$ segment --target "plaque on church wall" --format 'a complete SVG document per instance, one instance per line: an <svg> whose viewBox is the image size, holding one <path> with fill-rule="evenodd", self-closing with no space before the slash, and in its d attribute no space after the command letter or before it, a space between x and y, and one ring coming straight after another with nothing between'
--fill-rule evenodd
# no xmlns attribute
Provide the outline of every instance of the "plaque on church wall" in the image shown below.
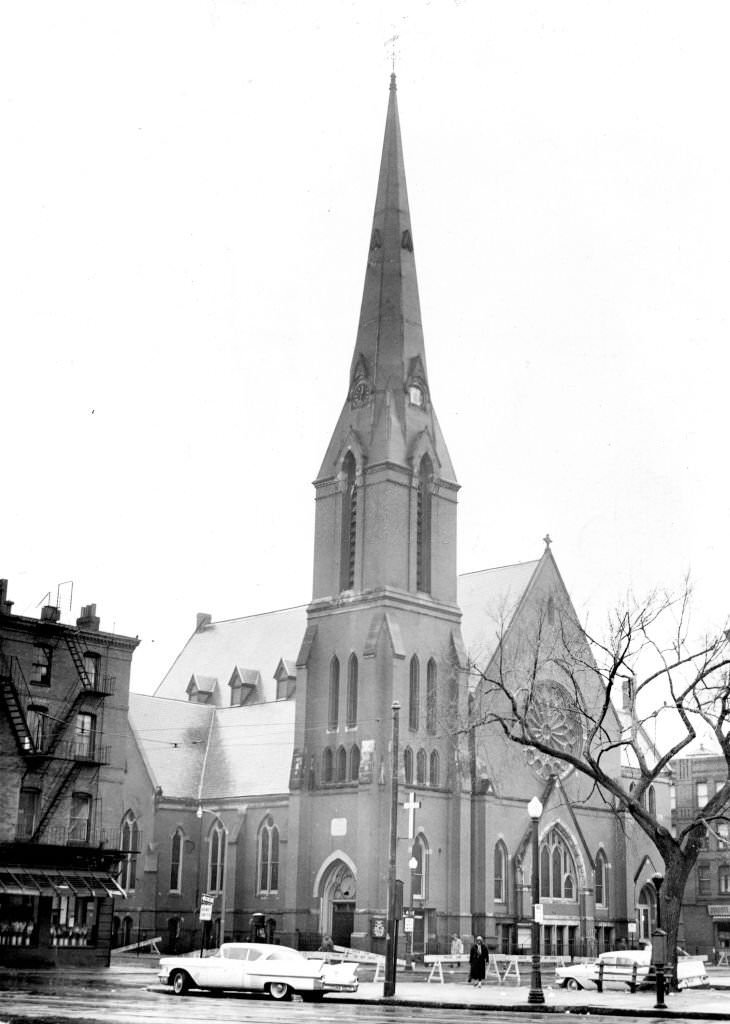
<svg viewBox="0 0 730 1024"><path fill-rule="evenodd" d="M347 832L347 818L333 818L331 821L331 836L336 837L346 836Z"/></svg>

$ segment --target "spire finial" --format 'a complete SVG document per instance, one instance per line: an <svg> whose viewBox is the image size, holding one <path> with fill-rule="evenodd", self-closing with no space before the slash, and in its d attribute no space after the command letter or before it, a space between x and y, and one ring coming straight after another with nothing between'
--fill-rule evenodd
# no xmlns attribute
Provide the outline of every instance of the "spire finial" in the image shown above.
<svg viewBox="0 0 730 1024"><path fill-rule="evenodd" d="M396 44L399 39L399 35L395 33L383 44L390 47L391 73L391 89L395 89L395 74L397 50L396 49Z"/></svg>
<svg viewBox="0 0 730 1024"><path fill-rule="evenodd" d="M543 539L545 546L549 549L552 542L552 540L548 532Z"/></svg>

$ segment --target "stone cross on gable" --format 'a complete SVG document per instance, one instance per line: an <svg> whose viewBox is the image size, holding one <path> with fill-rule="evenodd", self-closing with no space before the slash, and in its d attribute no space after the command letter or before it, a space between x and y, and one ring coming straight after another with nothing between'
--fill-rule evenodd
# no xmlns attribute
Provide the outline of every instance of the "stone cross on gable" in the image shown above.
<svg viewBox="0 0 730 1024"><path fill-rule="evenodd" d="M402 805L409 813L409 817L408 838L413 839L415 835L415 812L421 805L421 803L415 799L415 793L411 791L408 801Z"/></svg>

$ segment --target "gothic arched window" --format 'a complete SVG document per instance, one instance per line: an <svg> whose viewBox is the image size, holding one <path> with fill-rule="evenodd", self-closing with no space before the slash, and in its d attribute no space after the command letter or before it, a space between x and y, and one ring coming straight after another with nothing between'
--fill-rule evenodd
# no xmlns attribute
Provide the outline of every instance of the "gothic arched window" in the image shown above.
<svg viewBox="0 0 730 1024"><path fill-rule="evenodd" d="M607 864L605 856L602 850L599 850L596 856L595 863L595 887L594 891L595 901L597 905L604 906L608 904L607 893Z"/></svg>
<svg viewBox="0 0 730 1024"><path fill-rule="evenodd" d="M411 853L412 858L415 862L415 866L411 867L411 896L412 900L426 901L428 892L428 867L427 844L423 835L419 834L415 839Z"/></svg>
<svg viewBox="0 0 730 1024"><path fill-rule="evenodd" d="M349 777L351 781L357 782L359 778L360 758L360 751L359 746L355 743L350 752L350 772Z"/></svg>
<svg viewBox="0 0 730 1024"><path fill-rule="evenodd" d="M655 817L656 815L656 794L654 786L649 786L647 793L648 807L647 807L649 814Z"/></svg>
<svg viewBox="0 0 730 1024"><path fill-rule="evenodd" d="M339 719L339 681L340 671L339 660L337 656L333 656L330 665L329 695L328 716L328 728L331 730L337 730Z"/></svg>
<svg viewBox="0 0 730 1024"><path fill-rule="evenodd" d="M346 781L347 777L347 753L344 746L340 746L337 751L336 756L336 781L341 782Z"/></svg>
<svg viewBox="0 0 730 1024"><path fill-rule="evenodd" d="M428 455L424 455L420 462L417 496L416 551L417 560L416 581L417 590L430 593L431 584L431 483L433 472L432 462Z"/></svg>
<svg viewBox="0 0 730 1024"><path fill-rule="evenodd" d="M550 898L575 900L577 891L577 874L571 851L559 829L552 828L542 842L540 854L540 892L541 898Z"/></svg>
<svg viewBox="0 0 730 1024"><path fill-rule="evenodd" d="M208 887L208 891L213 893L222 891L224 874L225 862L226 831L221 821L217 819L211 829L209 835Z"/></svg>
<svg viewBox="0 0 730 1024"><path fill-rule="evenodd" d="M404 778L406 785L412 785L413 781L413 753L410 747L405 747L403 754Z"/></svg>
<svg viewBox="0 0 730 1024"><path fill-rule="evenodd" d="M425 785L426 781L427 757L426 753L424 749L419 749L416 756L416 785Z"/></svg>
<svg viewBox="0 0 730 1024"><path fill-rule="evenodd" d="M494 851L494 900L497 902L506 902L506 874L507 856L505 844L501 840L497 842Z"/></svg>
<svg viewBox="0 0 730 1024"><path fill-rule="evenodd" d="M259 894L272 893L278 893L279 852L279 831L271 816L267 815L259 828L258 843L258 867L257 874Z"/></svg>
<svg viewBox="0 0 730 1024"><path fill-rule="evenodd" d="M440 764L438 751L433 750L430 756L429 767L429 784L432 786L439 786L440 782Z"/></svg>
<svg viewBox="0 0 730 1024"><path fill-rule="evenodd" d="M324 749L322 756L322 783L331 783L333 779L333 753L331 748L328 747Z"/></svg>
<svg viewBox="0 0 730 1024"><path fill-rule="evenodd" d="M410 665L409 692L409 712L408 723L410 731L415 731L418 729L420 713L420 669L418 657L415 655L411 658Z"/></svg>
<svg viewBox="0 0 730 1024"><path fill-rule="evenodd" d="M353 729L357 724L358 696L358 659L354 653L349 657L348 668L347 697L346 718L346 726Z"/></svg>
<svg viewBox="0 0 730 1024"><path fill-rule="evenodd" d="M184 839L183 829L177 828L171 840L170 892L181 892Z"/></svg>
<svg viewBox="0 0 730 1024"><path fill-rule="evenodd" d="M121 829L121 849L125 855L122 867L120 882L123 888L129 892L135 890L136 883L137 858L139 850L139 830L137 821L132 811L128 811L122 822Z"/></svg>
<svg viewBox="0 0 730 1024"><path fill-rule="evenodd" d="M348 452L343 463L344 489L342 495L341 537L340 591L350 590L354 588L355 576L357 520L357 501L356 464L352 452Z"/></svg>
<svg viewBox="0 0 730 1024"><path fill-rule="evenodd" d="M427 665L426 708L426 729L429 734L435 734L436 730L437 710L437 668L435 660L430 658Z"/></svg>

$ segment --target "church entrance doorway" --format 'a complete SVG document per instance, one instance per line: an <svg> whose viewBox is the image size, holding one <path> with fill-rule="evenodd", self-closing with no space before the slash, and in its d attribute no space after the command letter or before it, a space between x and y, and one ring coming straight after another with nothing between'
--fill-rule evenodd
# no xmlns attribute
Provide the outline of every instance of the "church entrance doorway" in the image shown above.
<svg viewBox="0 0 730 1024"><path fill-rule="evenodd" d="M320 928L321 934L330 934L335 945L350 947L352 933L354 929L354 920L356 897L356 884L353 865L344 862L344 860L336 859L328 867L320 885L321 903Z"/></svg>
<svg viewBox="0 0 730 1024"><path fill-rule="evenodd" d="M333 903L332 910L332 925L331 934L334 945L349 947L351 943L351 936L354 929L354 918L355 902L350 902L338 901Z"/></svg>

